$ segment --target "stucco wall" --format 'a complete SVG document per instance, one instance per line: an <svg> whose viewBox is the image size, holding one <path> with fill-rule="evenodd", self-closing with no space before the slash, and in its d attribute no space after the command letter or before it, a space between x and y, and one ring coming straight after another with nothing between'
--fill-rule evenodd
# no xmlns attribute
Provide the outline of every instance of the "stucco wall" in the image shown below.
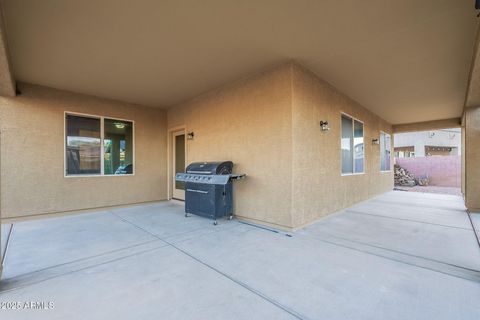
<svg viewBox="0 0 480 320"><path fill-rule="evenodd" d="M30 85L20 85L21 95L14 98L0 98L0 109L2 138L1 155L1 202L3 217L11 217L82 209L167 199L167 135L167 130L181 126L195 134L194 140L187 140L186 162L222 160L231 160L236 163L235 172L249 175L246 179L235 184L235 211L238 217L286 228L297 227L311 222L322 216L393 188L392 173L380 173L379 145L371 145L371 139L379 137L379 131L391 132L391 126L308 71L294 64L285 64L207 93L165 111ZM135 120L135 176L64 178L64 111L68 111ZM365 122L365 175L340 176L340 113L343 111ZM329 120L331 131L321 132L319 125L320 120Z"/></svg>
<svg viewBox="0 0 480 320"><path fill-rule="evenodd" d="M125 204L166 199L166 111L150 108L30 85L20 85L21 95L13 98L0 97L1 139L1 206L3 218ZM64 111L67 111L127 119L135 121L135 176L70 177L64 178Z"/></svg>
<svg viewBox="0 0 480 320"><path fill-rule="evenodd" d="M466 118L465 119L465 195L466 205L471 211L480 212L480 165L479 167L480 159L480 107L470 107L465 109Z"/></svg>
<svg viewBox="0 0 480 320"><path fill-rule="evenodd" d="M195 135L194 140L187 140L187 163L198 161L231 160L236 164L234 170L238 173L246 173L248 177L234 185L236 215L240 217L264 222L281 227L291 227L291 217L292 138L291 93L291 66L285 65L242 80L203 95L191 101L171 108L168 112L168 124L170 128L184 125L187 131L193 131Z"/></svg>
<svg viewBox="0 0 480 320"><path fill-rule="evenodd" d="M393 188L393 172L381 173L379 146L371 143L373 138L379 138L380 130L391 133L391 126L377 116L342 94L307 70L290 63L242 80L199 97L189 102L170 108L168 112L168 128L184 126L195 134L195 139L187 141L187 162L215 160L233 160L236 164L236 172L249 174L247 179L235 185L236 216L282 227L293 228L312 222L320 217ZM365 135L366 173L361 175L340 176L340 114L343 111L365 122ZM320 120L328 120L332 129L328 132L321 132L319 125Z"/></svg>
<svg viewBox="0 0 480 320"><path fill-rule="evenodd" d="M393 172L380 172L380 150L379 145L372 145L372 139L379 139L380 130L388 133L392 132L391 125L346 96L341 93L309 71L297 65L293 65L293 200L292 208L293 226L298 227L311 222L325 215L394 188L393 187ZM341 176L341 150L340 145L341 125L341 112L346 113L364 122L365 164L365 174ZM319 124L320 120L328 120L331 129L327 132L321 131ZM391 166L393 170L393 156Z"/></svg>

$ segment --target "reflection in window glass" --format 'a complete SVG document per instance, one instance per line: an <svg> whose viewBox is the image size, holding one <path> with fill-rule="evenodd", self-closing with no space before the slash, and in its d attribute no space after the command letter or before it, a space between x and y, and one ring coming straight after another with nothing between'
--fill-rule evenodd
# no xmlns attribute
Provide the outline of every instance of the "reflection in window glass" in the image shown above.
<svg viewBox="0 0 480 320"><path fill-rule="evenodd" d="M341 121L341 142L342 164L342 173L353 173L353 165L352 140L352 119L342 114Z"/></svg>
<svg viewBox="0 0 480 320"><path fill-rule="evenodd" d="M101 169L100 155L101 153L100 124L100 120L101 119L70 115L66 115L66 175L87 174L101 174Z"/></svg>
<svg viewBox="0 0 480 320"><path fill-rule="evenodd" d="M363 123L345 115L341 115L341 134L342 170L342 174L357 173L364 173L364 127Z"/></svg>
<svg viewBox="0 0 480 320"><path fill-rule="evenodd" d="M381 171L389 171L390 169L391 157L391 139L390 135L382 132L380 134L380 153Z"/></svg>
<svg viewBox="0 0 480 320"><path fill-rule="evenodd" d="M176 135L175 138L175 173L181 173L185 172L185 136L186 135L182 134L180 135ZM178 189L185 190L185 182L177 181L175 181L175 188Z"/></svg>
<svg viewBox="0 0 480 320"><path fill-rule="evenodd" d="M133 123L129 121L110 119L104 119L104 175L121 174L133 174Z"/></svg>
<svg viewBox="0 0 480 320"><path fill-rule="evenodd" d="M364 172L364 140L363 123L360 122L355 120L354 123L354 172L356 173L360 173Z"/></svg>

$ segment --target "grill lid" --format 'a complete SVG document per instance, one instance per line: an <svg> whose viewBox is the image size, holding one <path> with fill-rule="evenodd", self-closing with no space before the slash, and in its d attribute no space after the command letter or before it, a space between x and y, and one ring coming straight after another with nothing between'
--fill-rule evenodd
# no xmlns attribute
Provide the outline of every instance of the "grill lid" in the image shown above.
<svg viewBox="0 0 480 320"><path fill-rule="evenodd" d="M186 173L194 174L215 175L224 175L231 174L233 169L233 161L224 161L222 162L195 162L188 165L186 169Z"/></svg>

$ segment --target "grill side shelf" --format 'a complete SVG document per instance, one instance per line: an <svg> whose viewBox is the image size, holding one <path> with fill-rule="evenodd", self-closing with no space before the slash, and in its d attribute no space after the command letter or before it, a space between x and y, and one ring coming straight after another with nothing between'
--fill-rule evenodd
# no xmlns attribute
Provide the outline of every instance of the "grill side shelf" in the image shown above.
<svg viewBox="0 0 480 320"><path fill-rule="evenodd" d="M246 176L246 174L230 174L230 179L233 180L237 180L244 179Z"/></svg>

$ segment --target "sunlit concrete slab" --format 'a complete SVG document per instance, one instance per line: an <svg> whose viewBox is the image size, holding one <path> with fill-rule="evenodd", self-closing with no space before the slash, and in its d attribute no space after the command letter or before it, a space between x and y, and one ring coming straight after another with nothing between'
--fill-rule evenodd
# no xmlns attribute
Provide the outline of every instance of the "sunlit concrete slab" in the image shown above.
<svg viewBox="0 0 480 320"><path fill-rule="evenodd" d="M307 228L308 233L336 238L346 239L354 242L358 242L425 258L470 269L480 270L480 253L478 245L474 240L475 236L464 207L460 203L459 199L448 196L443 200L440 195L428 196L402 192L392 192L347 209L341 214L329 217ZM384 208L379 210L378 204Z"/></svg>
<svg viewBox="0 0 480 320"><path fill-rule="evenodd" d="M350 213L374 215L382 217L404 220L409 220L413 221L452 227L468 229L471 229L471 225L468 218L465 213L465 208L460 204L457 209L450 209L434 208L427 206L416 205L412 200L408 205L390 204L386 207L385 204L385 200L382 201L373 201L363 202L346 209L346 212Z"/></svg>
<svg viewBox="0 0 480 320"><path fill-rule="evenodd" d="M439 194L414 192L392 191L384 194L382 196L371 199L372 202L385 203L391 206L409 206L413 208L417 206L443 210L460 211L465 212L464 200L460 196L444 194Z"/></svg>
<svg viewBox="0 0 480 320"><path fill-rule="evenodd" d="M474 234L472 230L439 226L402 220L397 220L347 212L343 215L329 220L321 224L312 226L308 229L309 233L336 238L347 239L353 242L358 242L421 257L459 266L465 268L480 270L480 252L477 244L474 240ZM459 247L459 243L464 244Z"/></svg>
<svg viewBox="0 0 480 320"><path fill-rule="evenodd" d="M432 199L400 192L391 192L332 215L298 231L287 232L265 229L238 221L220 220L216 227L210 220L194 216L185 217L182 203L163 202L112 209L93 213L16 223L0 291L0 301L53 301L56 308L49 310L19 310L5 312L9 319L132 319L270 319L478 319L480 315L480 251L471 228L463 220L468 218L458 199L434 195Z"/></svg>

